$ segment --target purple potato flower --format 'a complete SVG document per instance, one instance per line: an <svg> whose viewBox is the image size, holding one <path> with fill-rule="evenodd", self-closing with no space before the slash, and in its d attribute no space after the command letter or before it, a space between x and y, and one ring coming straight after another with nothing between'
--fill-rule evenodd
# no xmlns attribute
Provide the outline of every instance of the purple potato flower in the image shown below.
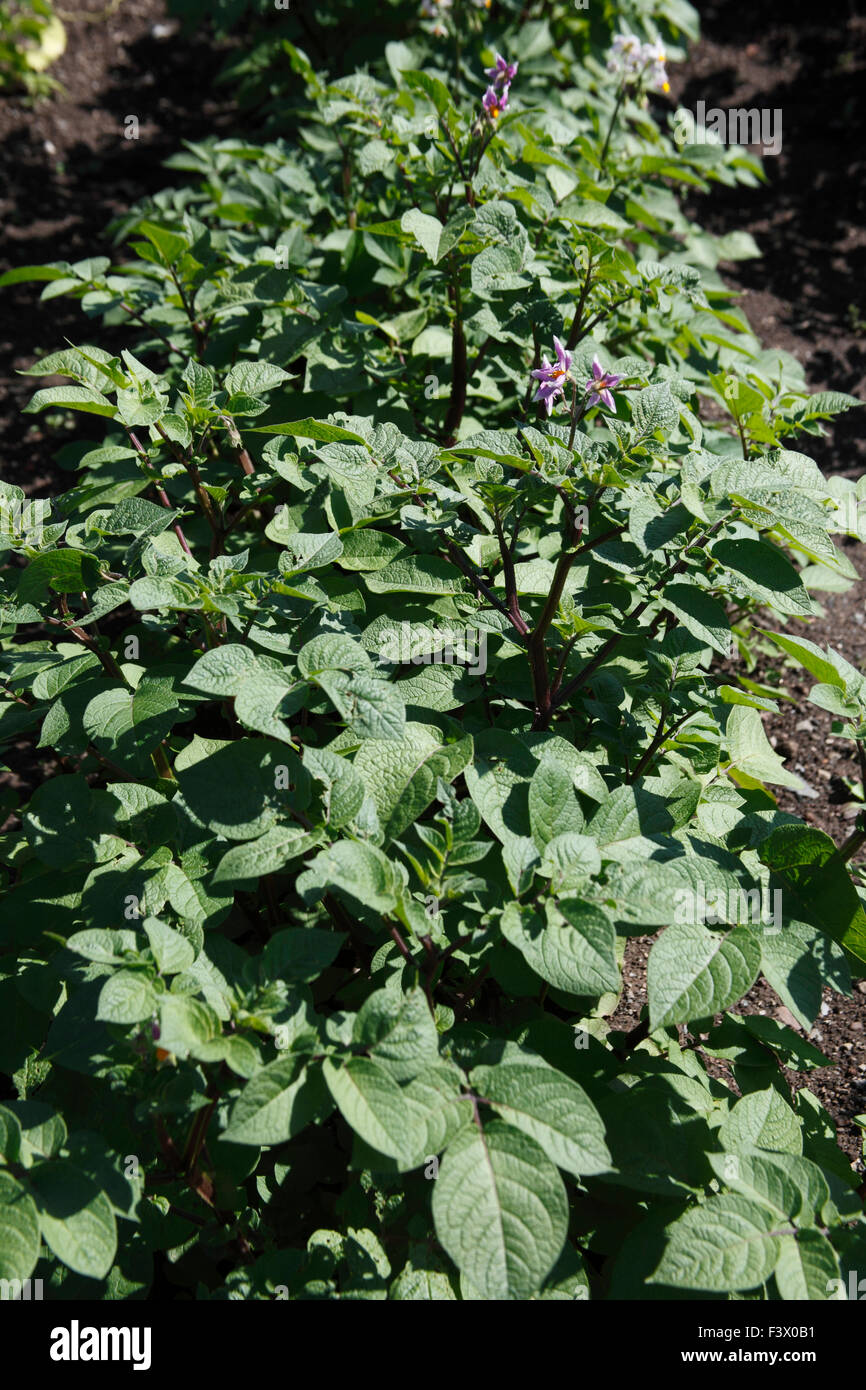
<svg viewBox="0 0 866 1390"><path fill-rule="evenodd" d="M623 378L622 375L606 374L602 368L597 356L593 358L592 369L592 379L586 384L585 391L588 397L588 408L602 402L612 412L616 408L612 393Z"/></svg>
<svg viewBox="0 0 866 1390"><path fill-rule="evenodd" d="M530 375L540 383L533 400L543 402L549 415L558 396L564 395L565 383L569 378L569 371L572 360L571 354L567 352L558 338L554 337L553 341L557 361L555 365L551 364L545 355L542 359L542 366L532 371Z"/></svg>
<svg viewBox="0 0 866 1390"><path fill-rule="evenodd" d="M517 75L518 62L511 63L497 52L495 56L494 66L485 70L485 74L493 83L495 87L504 84L507 88Z"/></svg>
<svg viewBox="0 0 866 1390"><path fill-rule="evenodd" d="M491 84L486 91L482 103L484 111L491 120L495 121L508 105L509 84L505 83L499 90Z"/></svg>

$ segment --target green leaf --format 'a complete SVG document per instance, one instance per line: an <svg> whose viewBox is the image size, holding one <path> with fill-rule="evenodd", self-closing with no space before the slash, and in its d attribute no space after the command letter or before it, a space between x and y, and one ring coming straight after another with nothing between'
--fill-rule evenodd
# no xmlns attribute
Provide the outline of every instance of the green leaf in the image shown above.
<svg viewBox="0 0 866 1390"><path fill-rule="evenodd" d="M843 861L839 860L833 840L820 829L799 824L779 826L758 845L759 856L781 883L788 914L812 924L838 942L860 960L866 960L866 912Z"/></svg>
<svg viewBox="0 0 866 1390"><path fill-rule="evenodd" d="M800 792L811 791L807 783L796 774L785 769L783 761L770 744L765 731L759 710L745 705L736 705L729 710L725 732L725 738L732 766L749 777L761 782L791 787Z"/></svg>
<svg viewBox="0 0 866 1390"><path fill-rule="evenodd" d="M113 1264L117 1246L117 1233L114 1212L108 1197L86 1173L67 1160L36 1165L27 1175L38 1204L40 1234L54 1254L73 1271L93 1279L104 1279Z"/></svg>
<svg viewBox="0 0 866 1390"><path fill-rule="evenodd" d="M424 95L433 105L439 115L443 116L453 110L453 103L447 88L440 80L424 72L413 70L403 70L402 75L403 80L409 88Z"/></svg>
<svg viewBox="0 0 866 1390"><path fill-rule="evenodd" d="M298 654L298 670L303 677L310 679L329 671L368 672L373 669L369 655L353 638L341 633L326 633L307 643Z"/></svg>
<svg viewBox="0 0 866 1390"><path fill-rule="evenodd" d="M406 548L402 542L386 533L365 527L342 534L342 538L343 552L337 562L343 569L354 571L370 571L383 569Z"/></svg>
<svg viewBox="0 0 866 1390"><path fill-rule="evenodd" d="M289 750L261 739L246 738L229 741L194 738L181 755L175 759L175 768L184 801L197 819L216 833L232 840L249 840L261 835L272 826L276 818L275 802L280 794L275 791L275 769L284 765L292 774L293 756Z"/></svg>
<svg viewBox="0 0 866 1390"><path fill-rule="evenodd" d="M779 1257L774 1273L780 1296L784 1301L829 1301L840 1274L839 1257L827 1238L819 1230L801 1230L795 1235L786 1234L781 1236Z"/></svg>
<svg viewBox="0 0 866 1390"><path fill-rule="evenodd" d="M772 1086L763 1090L749 1092L737 1101L719 1130L719 1138L725 1148L737 1152L750 1153L755 1149L765 1149L772 1152L798 1154L802 1153L803 1141L801 1129L793 1110Z"/></svg>
<svg viewBox="0 0 866 1390"><path fill-rule="evenodd" d="M408 722L402 737L383 740L372 738L364 742L355 757L354 768L363 781L375 804L386 842L399 836L418 819L435 798L439 781L450 783L469 765L472 755L472 737L468 736L453 742L444 742L442 733L434 726Z"/></svg>
<svg viewBox="0 0 866 1390"><path fill-rule="evenodd" d="M319 676L317 682L328 695L340 715L361 738L376 740L399 740L405 732L406 712L403 698L397 685L378 675L361 672L350 676L342 673L325 673Z"/></svg>
<svg viewBox="0 0 866 1390"><path fill-rule="evenodd" d="M412 1160L418 1153L424 1139L424 1129L415 1112L407 1103L399 1086L384 1067L369 1057L348 1057L340 1066L327 1057L323 1064L324 1078L330 1092L347 1123L373 1148L391 1157Z"/></svg>
<svg viewBox="0 0 866 1390"><path fill-rule="evenodd" d="M266 361L241 361L231 368L224 381L224 388L229 395L242 394L256 396L263 392L272 391L291 375L280 367Z"/></svg>
<svg viewBox="0 0 866 1390"><path fill-rule="evenodd" d="M32 1198L24 1187L8 1171L0 1170L0 1278L24 1280L30 1277L39 1257L40 1247L40 1225L37 1209Z"/></svg>
<svg viewBox="0 0 866 1390"><path fill-rule="evenodd" d="M315 1119L322 1120L329 1109L320 1071L315 1065L307 1066L305 1057L289 1055L271 1062L250 1079L232 1109L227 1127L220 1137L225 1142L263 1147L284 1143L297 1134Z"/></svg>
<svg viewBox="0 0 866 1390"><path fill-rule="evenodd" d="M583 816L576 798L572 776L570 771L549 757L541 761L533 775L528 794L528 804L532 837L539 851L543 855L549 843L554 837L572 832L579 834L584 828Z"/></svg>
<svg viewBox="0 0 866 1390"><path fill-rule="evenodd" d="M445 229L442 223L434 216L422 212L416 207L402 214L401 223L402 230L412 235L433 263L437 264L440 258L440 245Z"/></svg>
<svg viewBox="0 0 866 1390"><path fill-rule="evenodd" d="M338 829L352 821L360 809L366 793L364 782L350 761L329 750L306 747L304 751L304 766L316 780L324 784L323 807L326 819L332 829Z"/></svg>
<svg viewBox="0 0 866 1390"><path fill-rule="evenodd" d="M270 426L247 427L251 432L272 435L288 435L293 437L310 439L326 443L337 442L366 443L363 436L342 427L308 418Z"/></svg>
<svg viewBox="0 0 866 1390"><path fill-rule="evenodd" d="M269 979L283 979L287 984L306 983L315 980L335 959L345 939L345 933L310 928L291 928L278 932L266 943L262 956L262 965Z"/></svg>
<svg viewBox="0 0 866 1390"><path fill-rule="evenodd" d="M215 1012L207 1004L185 995L168 994L161 997L159 1007L160 1047L179 1057L197 1056L200 1045L209 1043L220 1031L220 1022Z"/></svg>
<svg viewBox="0 0 866 1390"><path fill-rule="evenodd" d="M713 932L703 926L687 923L675 923L668 926L651 948L647 969L647 986L651 1030L708 1016L724 1010L741 998L755 981L760 967L760 944L747 927L737 927L725 934Z"/></svg>
<svg viewBox="0 0 866 1390"><path fill-rule="evenodd" d="M46 1158L51 1158L58 1154L65 1145L67 1138L67 1129L64 1120L48 1105L37 1101L25 1100L12 1103L11 1107L21 1127L22 1137L22 1159L35 1155Z"/></svg>
<svg viewBox="0 0 866 1390"><path fill-rule="evenodd" d="M49 264L17 267L6 272L0 277L0 287L31 281L49 281L61 279L68 275L71 267L65 262L60 265Z"/></svg>
<svg viewBox="0 0 866 1390"><path fill-rule="evenodd" d="M841 993L851 993L850 973L843 948L828 936L803 922L792 920L779 933L763 933L761 938L762 960L761 969L767 981L805 1029L811 1029L819 1013L825 982Z"/></svg>
<svg viewBox="0 0 866 1390"><path fill-rule="evenodd" d="M688 1211L668 1228L669 1241L661 1260L648 1282L689 1290L725 1293L751 1289L763 1284L772 1273L780 1254L780 1238L773 1234L777 1219L767 1208L736 1194L721 1194Z"/></svg>
<svg viewBox="0 0 866 1390"><path fill-rule="evenodd" d="M67 385L65 386L45 388L35 393L27 405L23 409L22 413L37 413L48 408L55 409L65 408L112 418L117 414L117 407L99 391L91 387Z"/></svg>
<svg viewBox="0 0 866 1390"><path fill-rule="evenodd" d="M365 1050L398 1082L411 1080L427 1067L438 1062L438 1036L436 1026L423 991L417 986L404 995L387 989L378 990L368 997L355 1019L353 1041Z"/></svg>
<svg viewBox="0 0 866 1390"><path fill-rule="evenodd" d="M114 931L106 929L88 929L73 934L66 940L66 948L90 960L105 964L121 964L125 961L124 951L135 949L135 936L131 931Z"/></svg>
<svg viewBox="0 0 866 1390"><path fill-rule="evenodd" d="M291 731L278 712L287 707L296 708L297 704L292 704L288 679L281 673L260 669L247 676L240 684L235 694L235 714L239 722L246 728L262 733L287 744L292 742Z"/></svg>
<svg viewBox="0 0 866 1390"><path fill-rule="evenodd" d="M767 631L766 636L823 683L839 687L844 690L852 676L856 678L858 674L846 661L835 653L825 651L814 643L802 637Z"/></svg>
<svg viewBox="0 0 866 1390"><path fill-rule="evenodd" d="M687 630L700 641L708 645L725 657L729 657L731 653L731 633L724 606L700 588L683 583L672 583L665 586L662 593L662 604L679 618Z"/></svg>
<svg viewBox="0 0 866 1390"><path fill-rule="evenodd" d="M167 577L147 576L135 581L129 588L129 600L133 607L143 611L163 608L183 610L201 607L201 601L190 586L178 580Z"/></svg>
<svg viewBox="0 0 866 1390"><path fill-rule="evenodd" d="M191 943L181 934L155 917L147 917L142 924L146 934L158 968L162 975L176 974L185 971L192 965L196 953Z"/></svg>
<svg viewBox="0 0 866 1390"><path fill-rule="evenodd" d="M4 1160L8 1164L17 1163L21 1147L21 1126L15 1114L5 1106L0 1106L0 1160Z"/></svg>
<svg viewBox="0 0 866 1390"><path fill-rule="evenodd" d="M156 1010L157 997L152 985L146 975L126 970L110 976L100 992L96 1018L101 1021L123 1025L128 1025L149 1019Z"/></svg>
<svg viewBox="0 0 866 1390"><path fill-rule="evenodd" d="M307 571L325 567L340 559L343 551L343 544L338 534L331 532L320 534L295 531L286 532L285 527L278 525L286 513L282 512L264 529L267 536L285 547L279 562L280 573L286 577Z"/></svg>
<svg viewBox="0 0 866 1390"><path fill-rule="evenodd" d="M601 857L595 840L587 835L570 832L557 835L548 842L544 849L539 873L551 879L554 890L563 893L569 890L580 890L589 877L601 871Z"/></svg>
<svg viewBox="0 0 866 1390"><path fill-rule="evenodd" d="M472 1103L463 1093L463 1077L456 1065L443 1059L425 1067L423 1071L402 1088L403 1097L416 1116L424 1136L422 1145L408 1163L404 1161L399 1166L409 1168L417 1167L442 1151L460 1130L472 1121Z"/></svg>
<svg viewBox="0 0 866 1390"><path fill-rule="evenodd" d="M732 590L735 596L750 596L780 613L809 617L814 611L813 604L794 567L779 550L767 542L743 538L716 541L711 550L712 558L731 571L735 579Z"/></svg>
<svg viewBox="0 0 866 1390"><path fill-rule="evenodd" d="M97 557L89 552L81 550L65 549L46 552L33 558L22 574L18 584L17 597L21 603L35 603L47 596L49 589L62 594L78 593L92 590L98 582Z"/></svg>
<svg viewBox="0 0 866 1390"><path fill-rule="evenodd" d="M602 1173L611 1167L611 1158L605 1142L603 1122L597 1110L584 1091L576 1082L539 1059L524 1062L508 1059L494 1066L476 1068L470 1075L470 1082L476 1093L488 1101L502 1118L537 1141L554 1164L578 1176Z"/></svg>
<svg viewBox="0 0 866 1390"><path fill-rule="evenodd" d="M138 223L138 230L151 242L156 249L163 264L170 266L177 262L189 246L187 238L147 220Z"/></svg>
<svg viewBox="0 0 866 1390"><path fill-rule="evenodd" d="M631 400L632 422L643 436L659 431L666 435L676 428L679 416L677 405L666 382L642 389Z"/></svg>
<svg viewBox="0 0 866 1390"><path fill-rule="evenodd" d="M398 884L395 871L384 854L371 845L341 839L317 855L305 872L298 877L296 884L298 893L309 900L317 900L324 891L336 891L364 907L381 914L392 912L397 902Z"/></svg>
<svg viewBox="0 0 866 1390"><path fill-rule="evenodd" d="M457 1297L448 1275L438 1270L418 1267L409 1261L391 1285L389 1292L389 1299L401 1301L456 1301Z"/></svg>
<svg viewBox="0 0 866 1390"><path fill-rule="evenodd" d="M707 1154L709 1161L719 1179L739 1193L768 1207L781 1220L809 1226L814 1223L815 1214L820 1212L830 1195L826 1179L817 1164L796 1154L771 1152L727 1152Z"/></svg>
<svg viewBox="0 0 866 1390"><path fill-rule="evenodd" d="M365 574L365 582L369 590L375 594L400 592L424 594L431 596L460 593L466 584L460 571L440 557L422 555L396 558L377 572Z"/></svg>
<svg viewBox="0 0 866 1390"><path fill-rule="evenodd" d="M447 1148L433 1191L432 1206L437 1238L460 1270L483 1298L490 1300L527 1300L538 1291L561 1253L567 1233L568 1207L564 1186L556 1168L535 1139L498 1119L482 1129L475 1124L460 1133Z"/></svg>
<svg viewBox="0 0 866 1390"><path fill-rule="evenodd" d="M213 648L198 659L184 678L183 684L200 691L221 698L234 696L248 676L262 669L257 655L248 647L235 642Z"/></svg>
<svg viewBox="0 0 866 1390"><path fill-rule="evenodd" d="M599 807L588 826L589 832L606 852L604 857L616 858L610 851L610 847L620 845L630 840L639 841L646 837L661 834L673 828L673 816L663 801L640 787L622 785L616 787Z"/></svg>
<svg viewBox="0 0 866 1390"><path fill-rule="evenodd" d="M558 910L551 905L545 916L511 902L501 918L503 936L519 950L535 973L557 988L573 994L598 996L610 990L618 991L620 980L615 951L615 928L603 909L576 899L559 901Z"/></svg>

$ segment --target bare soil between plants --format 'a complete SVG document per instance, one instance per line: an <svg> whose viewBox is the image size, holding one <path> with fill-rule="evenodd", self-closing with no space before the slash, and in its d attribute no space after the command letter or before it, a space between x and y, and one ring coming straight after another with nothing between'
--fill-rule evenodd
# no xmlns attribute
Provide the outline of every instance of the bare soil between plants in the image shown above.
<svg viewBox="0 0 866 1390"><path fill-rule="evenodd" d="M866 18L843 5L827 10L811 4L758 0L745 9L723 0L699 3L705 36L681 68L672 68L672 100L687 107L767 107L782 111L783 150L764 162L769 181L759 189L718 190L691 209L711 231L749 230L764 254L761 260L723 267L757 333L767 344L792 352L803 364L812 390L838 389L866 398L866 238L863 133L866 98ZM33 107L16 97L0 96L0 267L110 253L104 234L107 222L138 199L173 182L161 162L188 138L240 132L229 89L214 86L225 53L196 38L175 40L162 0L140 0L99 21L103 0L88 0L67 23L68 51L51 72L64 86L52 100ZM52 456L64 442L88 431L86 422L58 429L19 413L32 392L32 381L15 373L66 340L82 341L82 316L77 303L60 299L42 304L36 287L27 284L3 291L0 312L0 442L3 477L38 496L64 483ZM783 683L794 700L765 722L777 749L818 793L808 800L780 790L778 804L841 841L850 830L851 796L844 780L860 776L848 745L830 735L831 717L807 703L809 683L787 668ZM808 1084L835 1119L840 1145L858 1163L863 1139L853 1116L866 1111L866 981L848 999L826 991L823 1013L810 1035L831 1064L809 1075L785 1072L793 1088ZM831 644L855 665L866 670L866 626L862 585L822 599L822 615L808 627L812 641ZM866 467L865 416L855 411L840 419L826 438L801 444L825 470L856 478ZM633 1027L645 1000L645 974L650 938L630 940L615 1027ZM9 751L1 782L22 789L55 769L25 742ZM742 1000L737 1012L763 1013L798 1026L763 981ZM866 579L866 546L850 542L846 553ZM126 117L138 117L139 139L125 139Z"/></svg>

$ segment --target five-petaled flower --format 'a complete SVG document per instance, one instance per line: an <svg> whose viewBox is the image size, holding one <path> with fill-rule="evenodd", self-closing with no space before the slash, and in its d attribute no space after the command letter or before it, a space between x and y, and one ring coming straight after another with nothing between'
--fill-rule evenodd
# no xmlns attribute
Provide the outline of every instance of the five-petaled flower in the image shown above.
<svg viewBox="0 0 866 1390"><path fill-rule="evenodd" d="M508 88L517 74L518 62L511 63L496 51L494 66L485 70L485 74L492 82L494 86L504 85Z"/></svg>
<svg viewBox="0 0 866 1390"><path fill-rule="evenodd" d="M532 371L530 375L540 383L533 400L543 402L549 416L552 410L554 400L559 396L564 394L565 383L570 377L569 371L572 360L571 354L567 352L558 338L554 337L553 341L557 361L555 365L551 364L546 355L542 359L542 366Z"/></svg>
<svg viewBox="0 0 866 1390"><path fill-rule="evenodd" d="M642 67L642 46L638 38L630 33L614 35L608 59L607 66L609 71L629 77L634 77Z"/></svg>
<svg viewBox="0 0 866 1390"><path fill-rule="evenodd" d="M587 409L601 402L613 412L616 408L612 393L623 378L619 375L605 373L596 355L593 360L592 367L592 377L585 387L587 398Z"/></svg>
<svg viewBox="0 0 866 1390"><path fill-rule="evenodd" d="M488 117L494 122L508 105L509 83L498 89L492 85L488 86L482 102L483 108Z"/></svg>
<svg viewBox="0 0 866 1390"><path fill-rule="evenodd" d="M613 40L607 62L608 70L622 76L628 86L640 80L653 92L667 93L670 89L666 68L667 55L661 42L657 41L642 44L634 34L616 34Z"/></svg>

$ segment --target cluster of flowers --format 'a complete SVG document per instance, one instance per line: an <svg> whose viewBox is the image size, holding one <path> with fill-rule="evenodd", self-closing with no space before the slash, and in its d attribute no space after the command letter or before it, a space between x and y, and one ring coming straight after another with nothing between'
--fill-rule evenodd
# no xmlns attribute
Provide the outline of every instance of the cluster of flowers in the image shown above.
<svg viewBox="0 0 866 1390"><path fill-rule="evenodd" d="M555 365L550 362L546 355L542 358L542 366L532 371L530 376L540 382L533 400L543 402L549 416L552 411L554 401L565 392L565 383L573 379L570 372L572 357L558 338L554 336ZM601 403L613 412L616 407L612 392L622 380L622 376L604 372L597 355L592 362L592 377L584 387L587 409Z"/></svg>
<svg viewBox="0 0 866 1390"><path fill-rule="evenodd" d="M422 18L434 20L432 32L435 37L443 37L448 33L447 28L443 21L447 14L452 8L453 0L422 0L421 9ZM476 9L490 10L492 0L471 0Z"/></svg>
<svg viewBox="0 0 866 1390"><path fill-rule="evenodd" d="M422 0L421 11L422 18L434 20L432 33L437 37L446 36L447 30L442 20L452 6L452 0Z"/></svg>
<svg viewBox="0 0 866 1390"><path fill-rule="evenodd" d="M622 76L627 83L636 83L640 78L649 90L666 94L670 89L665 64L667 60L665 50L660 42L642 43L634 34L626 33L614 36L607 63L608 71Z"/></svg>
<svg viewBox="0 0 866 1390"><path fill-rule="evenodd" d="M494 66L485 70L485 75L490 81L482 102L484 111L490 120L495 121L507 107L510 86L518 70L518 62L510 63L498 51L495 55Z"/></svg>

